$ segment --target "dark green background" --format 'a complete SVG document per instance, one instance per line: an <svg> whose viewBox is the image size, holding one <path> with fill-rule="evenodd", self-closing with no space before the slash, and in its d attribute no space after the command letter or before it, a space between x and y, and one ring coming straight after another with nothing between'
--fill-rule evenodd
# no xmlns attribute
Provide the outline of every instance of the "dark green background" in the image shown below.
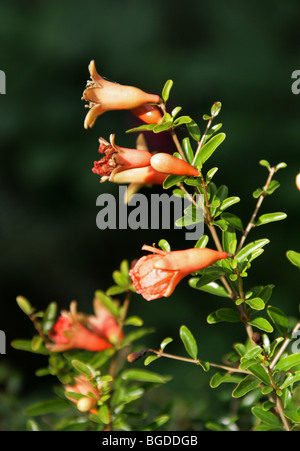
<svg viewBox="0 0 300 451"><path fill-rule="evenodd" d="M171 78L174 82L169 107L181 105L183 114L190 115L203 126L202 115L208 112L213 102L219 100L223 105L220 118L227 136L226 141L210 161L208 167L219 166L219 171L215 178L217 184L227 184L231 195L241 196L241 203L231 209L247 222L254 207L253 191L264 184L267 173L257 162L266 158L272 165L284 160L289 166L276 176L282 188L265 201L261 212L284 211L289 215L285 221L262 227L252 232L251 239L268 237L271 241L262 257L255 263L245 286L272 283L277 285L271 302L292 316L298 315L299 273L285 258L286 249L299 250L299 211L300 193L296 190L294 180L299 170L299 113L300 97L291 93L292 72L300 68L299 33L299 4L298 0L253 2L227 1L138 1L134 0L46 1L2 1L0 5L0 69L6 72L7 94L0 97L0 159L1 296L0 329L5 331L8 343L6 356L0 356L2 390L19 397L13 401L2 392L3 429L23 428L24 420L21 413L23 406L41 397L51 397L53 380L43 381L34 376L34 370L45 364L44 359L13 350L9 344L12 339L32 336L32 326L15 304L16 295L23 294L40 310L53 300L66 309L72 299L77 299L79 310L91 312L91 303L95 289L107 289L112 283L111 274L123 258L130 260L139 257L143 243L152 244L162 237L168 238L173 249L187 247L183 232L131 231L99 231L96 226L96 197L103 192L117 193L117 186L107 183L101 185L91 169L98 156L98 138L116 134L116 143L125 147L135 147L135 135L125 135L125 130L140 123L128 112L108 112L98 119L91 130L83 130L85 111L81 95L89 76L87 67L90 60L95 59L99 72L109 79L136 86L159 95L166 80ZM187 324L198 340L200 357L219 363L234 341L244 340L243 327L229 325L207 326L206 315L216 308L227 306L226 302L192 290L184 280L171 298L148 302L137 296L133 297L129 313L142 316L146 326L155 326L157 333L144 339L147 346L158 347L161 339L167 336L176 337L169 352L185 353L177 337L180 324ZM218 393L208 388L208 377L196 368L172 361L153 363L152 369L175 376L156 401L166 404L175 398L178 418L197 418L213 419ZM154 149L169 150L171 142L161 135L149 143ZM216 417L223 412L218 407Z"/></svg>

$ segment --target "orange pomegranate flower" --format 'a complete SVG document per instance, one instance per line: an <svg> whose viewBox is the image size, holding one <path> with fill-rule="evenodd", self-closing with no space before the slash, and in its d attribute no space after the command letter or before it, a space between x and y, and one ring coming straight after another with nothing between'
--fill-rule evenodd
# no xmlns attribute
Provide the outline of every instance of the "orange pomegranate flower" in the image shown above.
<svg viewBox="0 0 300 451"><path fill-rule="evenodd" d="M85 375L79 375L74 378L74 384L69 384L65 385L65 394L68 399L73 402L77 404L77 409L82 412L86 412L90 411L92 413L97 413L97 410L93 408L96 406L97 402L100 398L100 390L96 390L92 384L88 380ZM83 397L79 399L72 397L72 393L77 393L83 395Z"/></svg>
<svg viewBox="0 0 300 451"><path fill-rule="evenodd" d="M201 249L195 248L184 250L167 252L150 246L144 245L142 249L152 252L151 254L141 257L129 272L136 292L140 294L148 301L159 298L170 296L179 282L186 276L191 273L205 268L211 265L217 261L228 257L228 253L205 248Z"/></svg>
<svg viewBox="0 0 300 451"><path fill-rule="evenodd" d="M117 83L111 82L101 77L97 72L94 60L92 60L89 65L89 69L91 80L87 82L87 86L83 93L82 99L86 100L88 103L87 107L91 108L85 118L84 127L86 129L93 126L98 116L107 111L114 110L131 110L139 107L147 103L160 103L160 96L152 94L149 94L136 87L122 85Z"/></svg>
<svg viewBox="0 0 300 451"><path fill-rule="evenodd" d="M114 175L118 172L133 168L145 167L149 165L152 154L146 150L130 149L117 146L114 141L116 135L112 134L110 136L110 144L102 138L99 139L100 144L99 153L106 155L98 161L94 162L93 172L101 176L101 180L102 182L109 179L113 180Z"/></svg>
<svg viewBox="0 0 300 451"><path fill-rule="evenodd" d="M296 186L300 192L300 173L298 173L298 175L296 177Z"/></svg>
<svg viewBox="0 0 300 451"><path fill-rule="evenodd" d="M115 317L111 315L109 311L102 305L100 310L94 300L94 307L96 315L87 315L77 312L77 306L74 300L70 307L70 311L63 311L49 333L49 337L54 343L47 343L47 348L53 352L62 352L73 349L82 349L90 351L101 351L112 347L117 340L122 340L124 335Z"/></svg>

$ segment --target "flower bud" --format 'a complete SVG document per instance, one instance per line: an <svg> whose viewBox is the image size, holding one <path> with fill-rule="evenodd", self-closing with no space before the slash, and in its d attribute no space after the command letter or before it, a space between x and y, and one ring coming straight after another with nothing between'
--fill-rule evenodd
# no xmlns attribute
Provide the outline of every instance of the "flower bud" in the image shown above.
<svg viewBox="0 0 300 451"><path fill-rule="evenodd" d="M158 153L151 157L150 163L153 168L157 171L162 173L175 175L198 176L200 175L199 171L195 168L185 161L166 153Z"/></svg>

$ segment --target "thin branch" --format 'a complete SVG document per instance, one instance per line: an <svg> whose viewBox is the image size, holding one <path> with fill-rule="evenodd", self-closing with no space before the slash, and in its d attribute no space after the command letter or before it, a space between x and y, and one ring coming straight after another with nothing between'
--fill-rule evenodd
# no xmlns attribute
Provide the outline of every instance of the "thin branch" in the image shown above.
<svg viewBox="0 0 300 451"><path fill-rule="evenodd" d="M237 253L241 250L248 235L251 230L255 225L254 222L260 208L265 197L267 193L267 190L272 179L272 178L276 171L276 167L272 167L269 171L269 175L265 185L263 188L263 192L258 199L258 200L253 213L249 222L242 236L236 252Z"/></svg>

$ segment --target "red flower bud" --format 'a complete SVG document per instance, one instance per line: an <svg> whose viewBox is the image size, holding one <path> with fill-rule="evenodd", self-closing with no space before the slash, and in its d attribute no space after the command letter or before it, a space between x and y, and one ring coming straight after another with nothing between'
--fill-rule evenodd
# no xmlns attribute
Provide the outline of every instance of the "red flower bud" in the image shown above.
<svg viewBox="0 0 300 451"><path fill-rule="evenodd" d="M144 122L148 124L157 124L161 122L162 118L162 114L160 110L157 106L149 104L150 103L145 103L139 107L132 109L131 112L140 119Z"/></svg>
<svg viewBox="0 0 300 451"><path fill-rule="evenodd" d="M166 153L158 153L153 155L150 162L151 166L157 171L162 173L175 175L198 176L200 175L199 171L195 168L185 161Z"/></svg>
<svg viewBox="0 0 300 451"><path fill-rule="evenodd" d="M89 65L89 69L91 80L87 82L87 85L82 98L88 102L89 111L85 118L84 125L86 129L93 126L98 116L107 111L114 110L131 110L140 106L146 103L159 103L160 99L159 95L149 94L136 87L122 85L117 83L111 82L102 78L97 72L94 61L91 61Z"/></svg>
<svg viewBox="0 0 300 451"><path fill-rule="evenodd" d="M111 177L111 181L122 184L132 183L139 184L163 184L163 183L167 176L166 174L163 174L157 171L151 166L145 166L147 167L135 168L126 170L115 174Z"/></svg>
<svg viewBox="0 0 300 451"><path fill-rule="evenodd" d="M172 294L177 284L186 276L191 273L205 268L211 265L217 261L229 257L226 252L217 251L205 248L203 249L193 248L185 250L168 252L148 246L143 246L144 250L152 251L154 253L141 257L130 271L130 275L136 292L140 294L148 301L162 297L167 297Z"/></svg>
<svg viewBox="0 0 300 451"><path fill-rule="evenodd" d="M89 411L93 413L97 413L96 409L92 409L96 406L98 400L100 399L100 394L98 389L97 391L94 387L87 379L84 375L79 375L74 378L74 384L69 384L65 385L65 390L66 390L65 394L68 399L73 402L77 404L78 410L82 412L87 412ZM83 395L83 397L79 399L72 397L72 393L77 393Z"/></svg>

